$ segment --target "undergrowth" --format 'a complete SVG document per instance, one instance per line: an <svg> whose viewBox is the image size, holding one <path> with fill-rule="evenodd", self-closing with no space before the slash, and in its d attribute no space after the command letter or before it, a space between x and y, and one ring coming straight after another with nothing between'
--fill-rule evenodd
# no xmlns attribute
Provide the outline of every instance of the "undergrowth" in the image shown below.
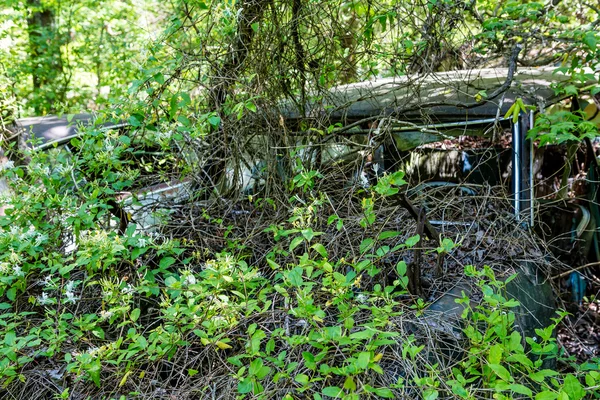
<svg viewBox="0 0 600 400"><path fill-rule="evenodd" d="M135 217L123 234L118 234L106 199L133 186L140 167L123 155L132 152L131 139L96 130L84 137L87 146L74 145L72 153L29 153L30 163L3 171L13 191L4 200L6 215L0 218L0 393L2 398L276 398L287 399L362 398L567 399L598 398L599 364L575 365L562 356L553 334L564 313L558 313L553 324L526 339L515 326L515 311L520 303L506 295L505 285L515 276L500 280L490 266L466 266L463 274L474 282L481 295L477 303L465 295L457 301L463 308L460 324L449 337L438 335L428 324L427 302L409 293L408 270L414 266L401 256L422 247L427 254L450 253L460 245L447 238L433 244L418 235L406 236L404 232L378 229L377 208L406 186L401 172L385 175L376 185L359 193L359 225L365 235L355 256L331 257L325 236L346 230L344 217L333 213L324 224L318 221L330 202L328 194L317 189L321 175L298 164L287 189L290 196L285 218L275 219L263 232L273 243L262 257L243 244L243 233L206 209L197 219L220 230L224 246L206 249L187 237L171 237L136 229ZM254 198L251 205L267 214L276 202ZM430 336L418 334L424 325ZM447 344L454 344L458 351L448 351Z"/></svg>

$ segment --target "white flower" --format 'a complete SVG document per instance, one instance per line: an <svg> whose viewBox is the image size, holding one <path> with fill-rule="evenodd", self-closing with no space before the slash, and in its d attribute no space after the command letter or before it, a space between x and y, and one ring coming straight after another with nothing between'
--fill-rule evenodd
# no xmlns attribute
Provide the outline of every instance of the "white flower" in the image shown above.
<svg viewBox="0 0 600 400"><path fill-rule="evenodd" d="M42 295L37 297L37 301L42 305L50 304L52 303L52 299L47 296L49 295L45 292L43 292Z"/></svg>
<svg viewBox="0 0 600 400"><path fill-rule="evenodd" d="M22 270L20 266L14 266L13 270L13 274L16 276L20 277L24 276L24 272Z"/></svg>
<svg viewBox="0 0 600 400"><path fill-rule="evenodd" d="M108 319L114 315L114 313L110 311L101 310L100 315L101 319L105 320Z"/></svg>
<svg viewBox="0 0 600 400"><path fill-rule="evenodd" d="M183 284L186 285L192 285L196 284L196 280L195 276L190 273L185 276Z"/></svg>
<svg viewBox="0 0 600 400"><path fill-rule="evenodd" d="M141 247L146 247L149 242L149 240L145 238L138 238L138 246Z"/></svg>
<svg viewBox="0 0 600 400"><path fill-rule="evenodd" d="M37 234L35 240L34 244L35 246L39 246L48 239L48 236L45 234Z"/></svg>
<svg viewBox="0 0 600 400"><path fill-rule="evenodd" d="M68 292L74 291L73 290L75 286L75 282L73 281L68 281L65 286L65 290Z"/></svg>
<svg viewBox="0 0 600 400"><path fill-rule="evenodd" d="M124 294L131 294L135 292L135 288L130 284L128 284L120 291Z"/></svg>
<svg viewBox="0 0 600 400"><path fill-rule="evenodd" d="M356 300L361 303L365 303L367 300L367 296L363 294L359 294L356 296Z"/></svg>
<svg viewBox="0 0 600 400"><path fill-rule="evenodd" d="M40 284L38 285L47 287L50 286L52 283L52 277L51 275L47 275L43 280L38 283Z"/></svg>
<svg viewBox="0 0 600 400"><path fill-rule="evenodd" d="M62 175L67 175L71 173L73 169L73 168L71 165L67 164L65 165L59 165L55 168L58 173Z"/></svg>
<svg viewBox="0 0 600 400"><path fill-rule="evenodd" d="M66 293L65 291L66 299L63 301L67 303L72 303L74 304L79 298L76 296L75 296L73 292L69 291L67 291Z"/></svg>

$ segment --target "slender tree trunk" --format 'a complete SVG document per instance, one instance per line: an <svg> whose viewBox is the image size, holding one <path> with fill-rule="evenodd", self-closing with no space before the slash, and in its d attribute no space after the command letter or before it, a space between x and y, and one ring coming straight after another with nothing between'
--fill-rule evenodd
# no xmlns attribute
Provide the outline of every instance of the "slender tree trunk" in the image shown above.
<svg viewBox="0 0 600 400"><path fill-rule="evenodd" d="M54 31L54 22L55 16L53 10L48 8L44 8L40 0L27 0L28 11L27 24L27 29L29 40L29 54L31 65L33 92L41 96L46 101L39 101L35 102L35 110L37 114L53 110L53 99L55 95L52 90L48 88L58 77L62 71L62 60L60 52L60 43Z"/></svg>

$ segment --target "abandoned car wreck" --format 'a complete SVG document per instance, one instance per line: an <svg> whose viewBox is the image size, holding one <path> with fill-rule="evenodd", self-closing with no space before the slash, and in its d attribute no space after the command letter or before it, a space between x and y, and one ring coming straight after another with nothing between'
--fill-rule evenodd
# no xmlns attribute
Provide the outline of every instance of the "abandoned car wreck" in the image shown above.
<svg viewBox="0 0 600 400"><path fill-rule="evenodd" d="M478 274L465 275L469 265L486 265L486 271L506 283L506 299L514 299L515 326L524 337L536 337L538 330L552 324L560 301L557 288L570 284L568 303L575 309L583 298L589 273L579 266L600 261L599 237L600 215L597 205L597 189L588 180L599 175L595 143L589 140L574 145L538 144L535 127L539 113L558 114L567 107L580 108L582 119L599 125L598 106L589 96L576 99L555 89L565 78L551 69L511 68L458 71L420 76L391 78L335 87L304 102L284 102L241 119L240 124L256 127L257 132L241 144L231 143L236 156L222 162L204 146L191 146L167 162L176 170L180 161L193 166L197 173L169 173L159 181L137 176L135 183L103 199L110 214L105 229L124 233L151 234L158 240L183 237L189 243L197 243L199 249L225 249L233 246L227 236L244 231L244 242L236 250L254 249L258 255L247 256L248 263L278 265L298 257L299 240L283 248L279 243L291 232L304 232L307 250L315 232L301 225L306 218L321 224L322 246L330 260L352 260L363 267L358 272L346 266L348 284L360 299L360 288L398 288L402 278L398 265L409 277L407 298L421 297L429 304L422 310L413 309L391 319L399 338L412 337L424 346L424 358L448 370L464 356L463 315L488 296L478 286ZM47 153L67 159L100 136L116 143L126 137L127 151L119 155L152 168L162 168L164 151L143 137L157 135L159 128L143 129L126 122L100 122L91 115L83 114L70 117L50 116L17 120L14 129L20 150ZM311 193L318 188L315 177L334 188L327 196L314 196L311 203L297 194L290 199L310 211L296 207L288 230L264 221L280 219L276 205L257 205L272 178L299 185L292 173L295 162L304 186L297 193ZM402 184L377 207L363 211L372 213L372 221L366 223L342 203L362 197L391 177ZM395 382L404 377L423 375L412 363L393 361L382 364L381 382ZM308 327L305 317L291 313L273 324L273 329L283 329L286 335L305 335ZM86 181L99 180L80 165L70 179L74 193ZM205 191L207 165L221 165L224 171L214 179L212 191ZM378 244L365 236L363 227L380 223ZM208 224L210 207L225 209L216 228ZM273 120L281 135L264 135L262 121ZM318 203L336 218L312 214ZM556 157L572 157L569 168L555 164ZM589 357L600 354L597 342L585 349ZM389 347L401 353L401 339L393 339ZM588 189L577 197L576 185L584 182ZM389 270L384 281L377 281L378 271ZM280 246L279 252L268 252L269 246ZM271 277L279 276L277 270L263 273ZM586 161L581 169L575 155ZM552 186L557 180L564 183L556 189ZM552 369L553 362L546 360L544 366ZM75 243L68 251L78 251ZM14 162L27 164L26 158Z"/></svg>

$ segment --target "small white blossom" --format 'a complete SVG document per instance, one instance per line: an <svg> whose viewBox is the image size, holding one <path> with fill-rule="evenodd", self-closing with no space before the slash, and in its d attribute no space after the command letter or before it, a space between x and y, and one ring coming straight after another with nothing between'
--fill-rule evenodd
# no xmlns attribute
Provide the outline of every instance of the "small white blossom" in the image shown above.
<svg viewBox="0 0 600 400"><path fill-rule="evenodd" d="M120 291L124 294L131 294L135 292L135 288L130 284L128 284Z"/></svg>
<svg viewBox="0 0 600 400"><path fill-rule="evenodd" d="M42 295L37 297L37 301L42 305L50 304L52 303L52 299L47 296L49 295L45 292L43 292Z"/></svg>
<svg viewBox="0 0 600 400"><path fill-rule="evenodd" d="M190 273L185 276L183 283L185 285L192 285L196 284L196 280L195 276Z"/></svg>
<svg viewBox="0 0 600 400"><path fill-rule="evenodd" d="M66 298L64 301L64 302L69 303L73 303L73 304L79 299L78 297L74 295L74 293L70 291L66 291L65 294Z"/></svg>
<svg viewBox="0 0 600 400"><path fill-rule="evenodd" d="M359 294L356 296L356 300L359 302L364 304L367 300L367 296L363 294Z"/></svg>
<svg viewBox="0 0 600 400"><path fill-rule="evenodd" d="M104 320L108 319L114 315L114 313L110 311L108 311L102 310L100 313L100 317Z"/></svg>
<svg viewBox="0 0 600 400"><path fill-rule="evenodd" d="M52 277L51 275L47 275L43 280L39 281L39 283L37 283L41 286L48 287L52 284Z"/></svg>
<svg viewBox="0 0 600 400"><path fill-rule="evenodd" d="M34 246L40 246L43 242L47 241L48 237L46 234L37 234L35 238Z"/></svg>
<svg viewBox="0 0 600 400"><path fill-rule="evenodd" d="M13 274L16 276L20 277L24 276L24 272L22 270L20 266L14 266L13 270Z"/></svg>

